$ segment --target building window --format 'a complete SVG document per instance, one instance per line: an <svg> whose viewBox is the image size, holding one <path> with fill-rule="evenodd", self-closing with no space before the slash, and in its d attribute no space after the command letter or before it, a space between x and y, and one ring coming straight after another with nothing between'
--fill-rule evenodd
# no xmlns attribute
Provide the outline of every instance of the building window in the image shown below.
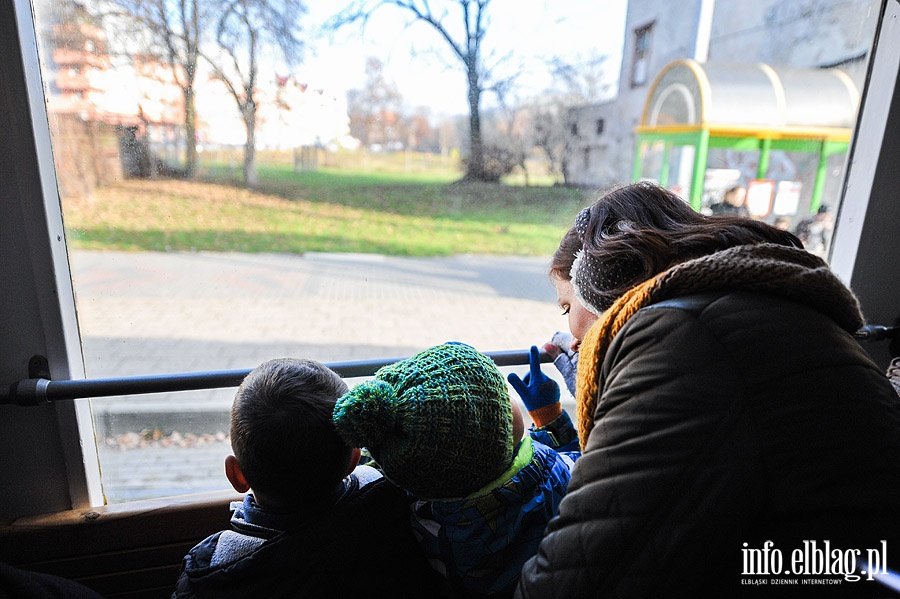
<svg viewBox="0 0 900 599"><path fill-rule="evenodd" d="M570 133L574 138L574 136L578 136L578 127L577 123L571 123L570 126Z"/></svg>
<svg viewBox="0 0 900 599"><path fill-rule="evenodd" d="M635 30L635 40L631 82L632 87L637 87L646 84L648 76L650 51L652 41L651 36L653 27L653 23Z"/></svg>
<svg viewBox="0 0 900 599"><path fill-rule="evenodd" d="M596 124L596 135L600 135L603 133L605 125L605 120L603 119L597 119Z"/></svg>

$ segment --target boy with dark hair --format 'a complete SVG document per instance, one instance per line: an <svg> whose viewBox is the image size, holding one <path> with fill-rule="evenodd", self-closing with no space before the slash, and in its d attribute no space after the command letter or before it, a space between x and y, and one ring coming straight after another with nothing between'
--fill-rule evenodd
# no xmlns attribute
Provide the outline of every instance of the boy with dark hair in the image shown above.
<svg viewBox="0 0 900 599"><path fill-rule="evenodd" d="M336 434L331 422L331 412L337 398L347 391L347 385L338 375L323 365L309 360L282 359L266 362L249 374L237 391L231 413L231 442L234 455L227 457L225 463L226 476L236 490L243 493L252 487L255 502L280 511L296 511L297 507L322 502L333 503L332 495L340 490L338 483L355 468L360 450L349 447ZM300 456L310 456L313 451L316 460L296 459Z"/></svg>
<svg viewBox="0 0 900 599"><path fill-rule="evenodd" d="M216 533L194 547L187 555L173 597L275 597L388 596L401 597L443 596L444 583L429 567L411 532L403 494L371 467L358 465L360 451L344 443L333 426L332 415L336 399L348 390L342 378L319 362L301 359L277 359L263 363L247 376L237 391L231 413L231 441L234 454L225 459L226 476L237 492L248 492L243 501L232 503L231 529ZM365 576L352 573L364 564Z"/></svg>

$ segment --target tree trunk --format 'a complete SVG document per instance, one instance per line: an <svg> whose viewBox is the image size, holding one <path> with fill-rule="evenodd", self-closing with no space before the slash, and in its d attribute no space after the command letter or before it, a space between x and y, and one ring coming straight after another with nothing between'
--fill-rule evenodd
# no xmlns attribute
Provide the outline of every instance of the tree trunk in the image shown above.
<svg viewBox="0 0 900 599"><path fill-rule="evenodd" d="M186 145L185 168L185 176L190 179L195 175L197 163L196 117L195 98L193 84L189 83L183 90L185 110L185 129Z"/></svg>
<svg viewBox="0 0 900 599"><path fill-rule="evenodd" d="M245 185L249 188L256 188L258 185L258 177L255 150L255 141L251 141L248 136L248 141L245 147L245 152L243 164L244 171Z"/></svg>
<svg viewBox="0 0 900 599"><path fill-rule="evenodd" d="M245 185L249 188L255 188L258 184L258 177L255 150L255 128L256 110L254 101L250 100L242 109L247 133L243 165Z"/></svg>
<svg viewBox="0 0 900 599"><path fill-rule="evenodd" d="M480 101L481 91L475 64L467 66L469 115L470 127L470 153L465 176L465 180L481 181L485 179L483 145L480 117Z"/></svg>

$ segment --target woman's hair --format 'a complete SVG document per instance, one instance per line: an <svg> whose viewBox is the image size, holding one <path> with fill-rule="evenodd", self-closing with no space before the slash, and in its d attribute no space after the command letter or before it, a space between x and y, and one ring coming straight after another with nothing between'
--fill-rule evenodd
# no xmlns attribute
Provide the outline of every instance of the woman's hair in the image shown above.
<svg viewBox="0 0 900 599"><path fill-rule="evenodd" d="M237 390L231 412L231 443L234 454L251 488L284 507L325 500L343 478L353 450L339 436L331 420L336 400L348 391L347 384L333 371L315 360L282 358L267 361L250 372Z"/></svg>
<svg viewBox="0 0 900 599"><path fill-rule="evenodd" d="M577 231L574 227L568 230L563 237L557 249L552 256L549 272L551 277L561 280L566 281L571 279L571 269L574 262L576 253L582 248L582 243Z"/></svg>
<svg viewBox="0 0 900 599"><path fill-rule="evenodd" d="M646 182L639 182L614 189L605 194L578 215L576 223L563 237L551 261L550 274L563 280L570 280L572 267L578 253L591 263L592 280L578 281L595 301L597 309L604 310L631 288L679 263L735 246L762 243L772 243L799 248L803 245L793 234L748 217L726 215L706 216L695 211L681 198L657 184Z"/></svg>

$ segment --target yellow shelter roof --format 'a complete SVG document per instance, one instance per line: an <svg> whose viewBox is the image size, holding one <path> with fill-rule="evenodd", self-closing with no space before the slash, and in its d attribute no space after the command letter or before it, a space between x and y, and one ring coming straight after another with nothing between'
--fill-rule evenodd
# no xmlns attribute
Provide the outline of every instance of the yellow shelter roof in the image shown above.
<svg viewBox="0 0 900 599"><path fill-rule="evenodd" d="M706 129L713 135L728 136L750 135L771 138L847 140L854 125L860 99L858 88L847 74L836 68L819 69L772 66L761 63L701 63L688 59L673 61L661 70L648 94L638 132L684 132Z"/></svg>

